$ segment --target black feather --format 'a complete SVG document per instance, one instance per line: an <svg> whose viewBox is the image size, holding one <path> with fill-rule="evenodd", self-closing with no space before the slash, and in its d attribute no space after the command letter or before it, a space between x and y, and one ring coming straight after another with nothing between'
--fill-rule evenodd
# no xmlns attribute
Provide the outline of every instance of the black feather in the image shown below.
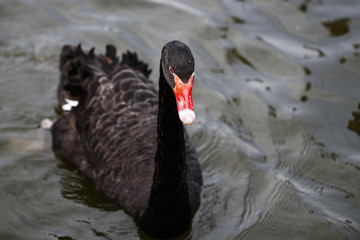
<svg viewBox="0 0 360 240"><path fill-rule="evenodd" d="M139 60L136 53L134 52L127 51L127 52L122 54L122 57L121 64L126 65L127 65L132 68L141 71L144 75L145 77L149 77L150 73L151 75L152 70L148 68L148 64L144 63L143 61Z"/></svg>
<svg viewBox="0 0 360 240"><path fill-rule="evenodd" d="M117 54L116 48L112 45L108 44L110 45L106 45L106 51L105 56L111 59L112 60L114 60L116 57L116 52Z"/></svg>
<svg viewBox="0 0 360 240"><path fill-rule="evenodd" d="M94 55L95 49L96 48L91 48L88 55L89 55L90 58L93 59L95 58L95 53Z"/></svg>

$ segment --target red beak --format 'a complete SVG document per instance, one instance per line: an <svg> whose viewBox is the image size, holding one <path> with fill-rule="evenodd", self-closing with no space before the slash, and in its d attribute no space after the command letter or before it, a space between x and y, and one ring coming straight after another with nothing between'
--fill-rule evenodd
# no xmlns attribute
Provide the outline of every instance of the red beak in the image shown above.
<svg viewBox="0 0 360 240"><path fill-rule="evenodd" d="M174 73L173 74L175 82L175 88L173 89L176 99L179 116L180 120L186 125L191 125L195 120L195 115L192 97L192 91L194 74L192 74L190 78L186 84L184 84L180 78Z"/></svg>

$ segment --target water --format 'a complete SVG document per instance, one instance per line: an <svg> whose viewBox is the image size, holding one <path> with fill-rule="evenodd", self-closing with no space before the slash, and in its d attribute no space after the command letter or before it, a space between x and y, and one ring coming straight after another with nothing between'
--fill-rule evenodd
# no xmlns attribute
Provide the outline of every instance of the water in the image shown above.
<svg viewBox="0 0 360 240"><path fill-rule="evenodd" d="M360 37L360 2L356 0L334 1L282 0L204 0L192 1L138 0L134 1L84 0L0 0L0 213L0 239L148 239L121 208L106 199L85 179L68 164L53 155L50 133L40 129L39 124L43 118L56 119L56 89L58 81L58 58L62 45L82 43L84 47L96 47L98 52L103 52L105 43L113 43L120 51L135 50L154 70L151 77L157 82L160 50L167 41L177 39L184 41L192 48L196 60L197 78L194 88L194 101L198 119L188 130L199 154L204 177L201 205L193 220L192 229L179 238L191 239L360 239Z"/></svg>

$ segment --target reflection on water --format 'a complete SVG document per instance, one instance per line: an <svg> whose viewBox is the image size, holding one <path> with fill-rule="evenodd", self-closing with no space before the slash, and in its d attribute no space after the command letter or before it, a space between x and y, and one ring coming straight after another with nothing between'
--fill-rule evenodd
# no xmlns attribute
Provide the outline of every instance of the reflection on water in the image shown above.
<svg viewBox="0 0 360 240"><path fill-rule="evenodd" d="M62 176L60 181L61 187L61 193L64 198L71 200L78 203L84 204L89 207L94 208L100 209L103 211L117 211L121 209L118 205L112 202L106 198L98 192L93 184L87 179L77 173L78 174L71 174ZM74 173L74 168L69 163L62 160L58 167Z"/></svg>
<svg viewBox="0 0 360 240"><path fill-rule="evenodd" d="M360 60L359 1L261 0L226 1L206 0L192 1L184 0L90 1L0 0L0 173L1 239L148 239L121 208L102 196L89 181L76 172L71 166L53 155L50 133L39 129L39 124L43 118L56 119L56 90L58 79L58 57L63 44L79 44L95 48L98 53L103 52L106 43L114 44L120 51L133 50L154 69L152 78L156 84L161 47L169 40L178 39L188 43L196 57L197 80L194 86L194 102L197 113L197 122L187 129L198 151L204 176L201 205L193 220L192 228L177 239L360 239L360 160L359 156L360 116L359 92Z"/></svg>
<svg viewBox="0 0 360 240"><path fill-rule="evenodd" d="M348 18L341 18L343 19L332 20L328 22L324 22L323 25L325 27L329 30L331 36L336 37L338 37L346 34L349 32L349 28L348 24L350 21L350 19Z"/></svg>

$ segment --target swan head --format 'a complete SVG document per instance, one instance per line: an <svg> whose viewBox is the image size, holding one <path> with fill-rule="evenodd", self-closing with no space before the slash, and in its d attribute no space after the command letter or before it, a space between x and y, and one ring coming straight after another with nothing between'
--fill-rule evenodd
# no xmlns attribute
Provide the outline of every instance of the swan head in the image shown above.
<svg viewBox="0 0 360 240"><path fill-rule="evenodd" d="M162 51L161 62L162 71L167 82L173 90L176 100L179 118L184 124L188 126L192 124L195 120L195 115L193 103L192 98L192 89L195 76L195 65L194 58L191 51L189 47L183 43L179 41L171 41L165 45Z"/></svg>

